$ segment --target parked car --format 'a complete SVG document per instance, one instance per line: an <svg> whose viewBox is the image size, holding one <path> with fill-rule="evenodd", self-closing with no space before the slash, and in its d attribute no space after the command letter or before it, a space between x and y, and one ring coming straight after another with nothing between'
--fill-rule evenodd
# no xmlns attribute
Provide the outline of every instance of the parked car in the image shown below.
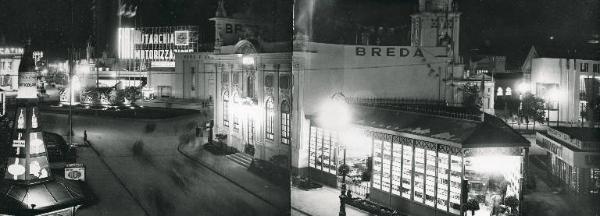
<svg viewBox="0 0 600 216"><path fill-rule="evenodd" d="M51 167L64 167L64 164L69 163L74 163L76 160L76 149L69 146L63 138L62 136L54 133L47 132L43 132L44 141L46 145L47 149L49 163L51 164Z"/></svg>

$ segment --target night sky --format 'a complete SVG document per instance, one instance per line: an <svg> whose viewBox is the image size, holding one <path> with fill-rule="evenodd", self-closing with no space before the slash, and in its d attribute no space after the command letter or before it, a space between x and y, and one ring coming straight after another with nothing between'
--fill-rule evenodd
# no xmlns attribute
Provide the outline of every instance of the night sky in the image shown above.
<svg viewBox="0 0 600 216"><path fill-rule="evenodd" d="M567 46L585 41L600 32L600 2L595 0L458 0L458 5L461 15L461 51L463 55L470 50L478 49L482 52L489 52L507 56L517 58L529 49L530 44L546 43ZM0 35L4 35L8 43L19 44L28 36L32 36L34 48L46 50L48 56L64 56L72 41L73 46L83 48L93 31L91 9L93 0L0 0ZM417 7L416 0L317 0L317 8L315 16L324 19L333 19L366 25L397 26L409 32L410 20L408 15L415 12ZM217 0L131 0L139 3L138 15L136 19L138 25L151 26L174 25L198 25L202 29L212 28L207 19L214 16ZM247 0L225 0L229 13L243 11L253 1ZM340 34L329 27L319 27L317 22L314 28L321 38L327 39L329 34ZM297 17L301 15L300 9L306 0L297 0L299 6L295 12ZM73 12L73 25L71 25L71 7ZM116 0L95 0L108 2Z"/></svg>

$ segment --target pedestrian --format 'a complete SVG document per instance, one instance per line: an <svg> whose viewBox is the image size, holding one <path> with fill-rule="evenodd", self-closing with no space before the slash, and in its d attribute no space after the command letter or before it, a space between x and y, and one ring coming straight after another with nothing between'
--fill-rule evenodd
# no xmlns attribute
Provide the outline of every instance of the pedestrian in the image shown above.
<svg viewBox="0 0 600 216"><path fill-rule="evenodd" d="M89 141L87 139L87 130L84 130L84 134L83 138L84 142L85 142Z"/></svg>

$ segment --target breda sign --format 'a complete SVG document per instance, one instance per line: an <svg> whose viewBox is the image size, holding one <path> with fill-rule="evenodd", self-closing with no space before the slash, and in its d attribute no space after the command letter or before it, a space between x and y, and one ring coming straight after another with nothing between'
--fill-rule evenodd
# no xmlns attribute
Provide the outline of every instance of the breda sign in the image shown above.
<svg viewBox="0 0 600 216"><path fill-rule="evenodd" d="M364 47L358 46L355 49L355 56L375 56L398 57L424 57L422 52L420 48L416 47L382 47L368 46Z"/></svg>

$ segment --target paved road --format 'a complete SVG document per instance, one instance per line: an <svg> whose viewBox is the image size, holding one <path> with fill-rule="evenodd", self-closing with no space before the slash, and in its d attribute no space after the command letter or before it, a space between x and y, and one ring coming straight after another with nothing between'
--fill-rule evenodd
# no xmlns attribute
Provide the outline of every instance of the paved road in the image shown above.
<svg viewBox="0 0 600 216"><path fill-rule="evenodd" d="M179 143L186 140L184 134L192 132L194 128L193 119L199 120L200 116L189 116L180 118L176 121L145 121L121 119L98 119L91 117L76 116L73 123L75 135L80 137L86 129L88 138L104 160L146 212L150 215L277 215L276 209L262 201L206 168L182 156L176 149ZM48 127L61 134L66 134L64 127L68 126L65 116L48 114L43 119Z"/></svg>

